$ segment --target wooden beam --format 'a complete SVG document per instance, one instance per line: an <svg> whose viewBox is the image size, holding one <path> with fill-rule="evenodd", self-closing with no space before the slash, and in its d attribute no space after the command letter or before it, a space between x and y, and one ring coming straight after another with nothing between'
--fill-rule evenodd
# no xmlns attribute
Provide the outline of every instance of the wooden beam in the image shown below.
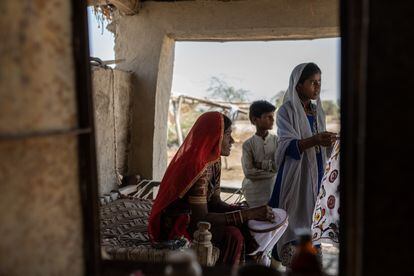
<svg viewBox="0 0 414 276"><path fill-rule="evenodd" d="M181 115L180 110L181 112L181 107L183 99L183 97L179 96L177 100L173 100L172 102L173 106L175 123L176 127L176 132L179 144L181 146L183 142L183 137L181 125Z"/></svg>
<svg viewBox="0 0 414 276"><path fill-rule="evenodd" d="M140 0L88 0L88 6L97 6L108 5L112 5L122 13L126 15L133 15L138 13L140 4Z"/></svg>
<svg viewBox="0 0 414 276"><path fill-rule="evenodd" d="M179 95L185 100L183 101L187 100L198 101L198 102L213 106L225 109L231 109L231 107L228 103L224 102L211 101L209 100L198 98L185 95ZM248 112L244 110L239 109L239 112L244 114L248 114Z"/></svg>

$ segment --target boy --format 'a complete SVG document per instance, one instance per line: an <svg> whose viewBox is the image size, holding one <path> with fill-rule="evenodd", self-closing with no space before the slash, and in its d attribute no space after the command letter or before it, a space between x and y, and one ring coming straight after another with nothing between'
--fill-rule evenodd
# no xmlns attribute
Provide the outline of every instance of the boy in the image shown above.
<svg viewBox="0 0 414 276"><path fill-rule="evenodd" d="M265 100L252 102L249 111L249 118L251 122L256 128L256 133L243 143L242 162L242 166L245 176L242 185L247 203L251 207L266 205L268 202L272 193L277 169L275 166L275 154L277 146L277 136L268 132L273 128L275 106Z"/></svg>

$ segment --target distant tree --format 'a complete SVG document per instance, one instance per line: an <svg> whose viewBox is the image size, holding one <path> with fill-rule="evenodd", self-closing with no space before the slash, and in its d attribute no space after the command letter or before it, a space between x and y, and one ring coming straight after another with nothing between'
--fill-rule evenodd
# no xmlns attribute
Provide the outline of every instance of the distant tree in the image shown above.
<svg viewBox="0 0 414 276"><path fill-rule="evenodd" d="M224 101L233 102L244 102L248 101L248 97L249 91L244 89L237 89L233 86L229 86L224 80L219 79L219 78L214 76L210 80L210 84L208 89L207 90L209 93L210 91L209 96L213 98L220 99Z"/></svg>
<svg viewBox="0 0 414 276"><path fill-rule="evenodd" d="M329 115L335 118L338 118L339 116L339 107L334 101L330 100L324 100L326 101L322 101L322 106L324 110L326 115Z"/></svg>
<svg viewBox="0 0 414 276"><path fill-rule="evenodd" d="M270 102L275 105L276 109L277 109L281 106L283 102L283 98L285 93L285 91L281 90L272 97L270 98Z"/></svg>

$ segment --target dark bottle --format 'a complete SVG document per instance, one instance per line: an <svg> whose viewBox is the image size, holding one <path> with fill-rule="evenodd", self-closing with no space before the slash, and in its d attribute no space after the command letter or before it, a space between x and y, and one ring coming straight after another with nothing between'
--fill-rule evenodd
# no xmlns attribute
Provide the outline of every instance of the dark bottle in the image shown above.
<svg viewBox="0 0 414 276"><path fill-rule="evenodd" d="M292 275L323 275L322 272L320 260L317 254L317 250L312 244L311 235L309 231L301 231L298 235L299 241L294 256L292 257L291 268Z"/></svg>

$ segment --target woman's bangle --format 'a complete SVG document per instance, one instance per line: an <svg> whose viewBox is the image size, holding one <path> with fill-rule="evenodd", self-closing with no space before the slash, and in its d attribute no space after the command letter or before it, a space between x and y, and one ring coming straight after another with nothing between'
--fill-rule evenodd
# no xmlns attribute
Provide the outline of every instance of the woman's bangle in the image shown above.
<svg viewBox="0 0 414 276"><path fill-rule="evenodd" d="M225 218L228 225L230 225L239 226L243 224L245 220L244 219L241 210L236 210L238 211L229 212L225 213Z"/></svg>

